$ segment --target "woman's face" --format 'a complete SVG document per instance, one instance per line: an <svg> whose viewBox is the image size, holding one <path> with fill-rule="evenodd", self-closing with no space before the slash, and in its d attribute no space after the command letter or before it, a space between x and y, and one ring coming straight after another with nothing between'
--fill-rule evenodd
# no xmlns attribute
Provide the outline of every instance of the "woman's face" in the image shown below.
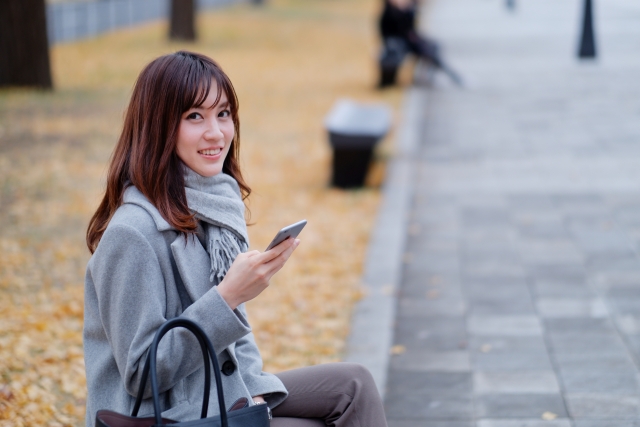
<svg viewBox="0 0 640 427"><path fill-rule="evenodd" d="M217 94L217 82L213 79L208 96L201 106L192 108L183 113L179 126L176 152L179 158L191 169L202 176L209 177L219 174L222 170L224 161L229 151L235 133L234 124L231 114L227 96L222 92L218 104L213 105Z"/></svg>

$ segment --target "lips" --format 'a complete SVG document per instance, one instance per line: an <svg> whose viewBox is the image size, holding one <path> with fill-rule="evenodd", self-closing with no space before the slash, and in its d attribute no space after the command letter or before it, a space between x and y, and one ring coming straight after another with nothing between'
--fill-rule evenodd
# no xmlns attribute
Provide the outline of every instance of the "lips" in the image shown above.
<svg viewBox="0 0 640 427"><path fill-rule="evenodd" d="M216 148L212 149L207 149L198 151L199 154L211 156L219 154L222 150L222 148Z"/></svg>

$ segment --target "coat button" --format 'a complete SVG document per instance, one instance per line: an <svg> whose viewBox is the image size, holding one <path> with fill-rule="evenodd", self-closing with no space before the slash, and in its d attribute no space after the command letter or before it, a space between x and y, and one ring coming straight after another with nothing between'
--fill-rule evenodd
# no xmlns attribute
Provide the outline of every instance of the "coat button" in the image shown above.
<svg viewBox="0 0 640 427"><path fill-rule="evenodd" d="M229 361L224 362L222 366L221 371L224 375L228 376L232 375L235 371L236 367L232 361L228 360Z"/></svg>

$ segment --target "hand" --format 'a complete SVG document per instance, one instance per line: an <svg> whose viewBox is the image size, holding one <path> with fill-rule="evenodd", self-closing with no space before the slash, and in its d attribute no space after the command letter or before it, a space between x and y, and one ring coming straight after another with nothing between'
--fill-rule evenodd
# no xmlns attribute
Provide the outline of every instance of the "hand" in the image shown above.
<svg viewBox="0 0 640 427"><path fill-rule="evenodd" d="M266 403L266 402L262 395L260 395L252 397L253 402L258 403Z"/></svg>
<svg viewBox="0 0 640 427"><path fill-rule="evenodd" d="M282 268L300 242L298 239L289 239L266 252L252 251L238 255L231 266L225 277L218 286L218 291L233 311L239 305L256 297L269 286L269 282L272 276Z"/></svg>

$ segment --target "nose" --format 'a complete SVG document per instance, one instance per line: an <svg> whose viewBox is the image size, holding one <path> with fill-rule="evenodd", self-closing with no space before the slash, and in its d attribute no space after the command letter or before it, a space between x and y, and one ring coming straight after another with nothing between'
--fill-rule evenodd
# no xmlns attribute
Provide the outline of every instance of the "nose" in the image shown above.
<svg viewBox="0 0 640 427"><path fill-rule="evenodd" d="M213 140L215 141L223 138L224 136L222 132L219 124L216 117L211 119L207 121L207 127L204 134L204 138L208 140Z"/></svg>

